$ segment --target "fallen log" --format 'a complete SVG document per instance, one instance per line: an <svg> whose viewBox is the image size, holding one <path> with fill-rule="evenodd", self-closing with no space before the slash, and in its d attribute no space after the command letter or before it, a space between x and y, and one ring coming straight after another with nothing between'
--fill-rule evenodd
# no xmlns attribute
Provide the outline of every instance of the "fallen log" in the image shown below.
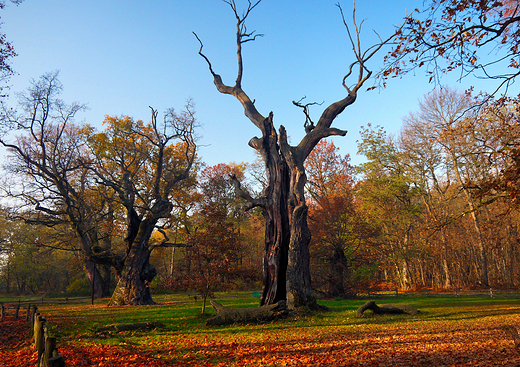
<svg viewBox="0 0 520 367"><path fill-rule="evenodd" d="M415 315L421 312L419 310L411 306L404 304L396 304L398 305L388 304L376 305L375 301L367 301L364 305L358 308L356 315L359 318L363 317L363 313L368 309L372 310L374 314L406 314Z"/></svg>
<svg viewBox="0 0 520 367"><path fill-rule="evenodd" d="M210 300L213 309L218 313L206 321L206 326L216 326L229 325L237 323L241 323L243 324L270 321L277 319L286 318L290 312L287 307L286 301L282 300L275 304L249 308L228 308L212 300Z"/></svg>
<svg viewBox="0 0 520 367"><path fill-rule="evenodd" d="M94 332L105 332L109 331L116 332L127 331L146 330L150 330L158 328L162 328L166 325L160 322L140 322L136 323L125 323L108 325L101 327L96 328Z"/></svg>

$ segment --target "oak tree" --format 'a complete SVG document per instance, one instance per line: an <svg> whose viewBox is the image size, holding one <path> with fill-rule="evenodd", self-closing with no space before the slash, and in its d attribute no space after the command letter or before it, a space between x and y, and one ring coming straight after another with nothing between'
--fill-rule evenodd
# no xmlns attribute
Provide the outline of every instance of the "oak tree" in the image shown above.
<svg viewBox="0 0 520 367"><path fill-rule="evenodd" d="M471 74L479 78L497 80L494 94L503 88L505 92L520 74L520 61L518 57L518 49L520 45L520 6L517 0L430 0L425 2L422 9L417 9L406 18L396 37L396 45L386 57L386 65L380 75L384 79L393 76L399 76L417 68L424 67L431 80L438 82L443 73L458 71L461 79Z"/></svg>
<svg viewBox="0 0 520 367"><path fill-rule="evenodd" d="M151 252L157 246L174 246L165 234L162 242L151 247L150 239L154 231L159 230L166 225L174 206L174 192L194 183L193 169L196 164L196 152L195 135L196 121L192 105L189 101L184 112L178 114L172 108L167 111L163 121L159 123L157 110L152 109L151 122L146 124L126 116L120 118L107 116L105 120L106 127L105 131L91 133L87 139L92 157L89 163L89 170L95 175L95 180L114 193L116 203L123 213L124 220L121 225L125 232L123 240L124 248L122 254L116 256L110 253L102 257L116 269L118 281L109 305L131 305L154 304L150 290L151 282L158 273L149 261Z"/></svg>
<svg viewBox="0 0 520 367"><path fill-rule="evenodd" d="M234 0L223 0L231 7L236 19L236 42L238 67L236 80L234 85L225 84L221 77L214 69L209 59L203 52L203 43L196 34L201 46L199 53L206 61L216 87L219 92L233 96L240 102L248 119L260 130L261 136L252 138L248 144L259 153L265 164L267 186L260 197L255 198L240 189L240 185L236 183L237 194L248 201L250 208L261 207L265 222L264 287L260 301L260 305L273 304L286 299L290 308L307 307L313 309L318 308L312 289L309 265L309 244L311 236L307 223L308 207L306 201L304 189L307 179L304 162L321 139L334 135L343 136L348 132L331 126L338 115L355 102L358 92L372 74L366 64L387 41L383 41L364 51L360 45L360 33L354 17L354 28L352 32L343 16L343 20L354 54L354 60L341 82L347 94L325 108L317 122L309 120L307 114L304 125L305 135L297 145L289 145L287 132L283 124L277 132L274 123L274 115L271 111L266 116L257 109L253 101L243 88L242 81L244 73L243 54L243 45L256 39L258 35L247 30L245 21L249 15L261 1L250 2L242 13ZM352 85L348 85L351 77L355 80Z"/></svg>
<svg viewBox="0 0 520 367"><path fill-rule="evenodd" d="M73 103L68 105L59 98L62 86L58 79L58 72L44 74L39 80L32 80L27 92L20 94L19 103L21 111L11 108L3 100L1 119L3 133L0 137L0 142L10 153L6 167L7 174L3 187L4 196L10 197L17 209L13 214L29 223L55 227L69 224L76 234L85 255L85 267L93 285L96 296L108 296L108 290L101 274L89 257L99 238L95 224L103 215L104 207L95 208L90 205L92 197L93 184L83 163L86 152L86 146L78 126L74 124L75 115L84 109L84 105Z"/></svg>
<svg viewBox="0 0 520 367"><path fill-rule="evenodd" d="M134 122L131 118L107 118L107 131L98 133L89 125L79 126L74 123L74 116L85 107L77 102L67 106L59 97L62 87L58 79L58 72L46 74L32 84L27 93L21 95L20 102L21 112L9 108L4 102L2 117L4 133L0 138L0 142L11 154L7 167L13 181L3 186L4 194L13 199L18 209L18 216L27 222L55 227L67 225L74 231L83 254L88 275L97 296L109 296L105 281L110 275L99 272L111 267L115 269L119 279L111 304L153 304L148 285L155 275L155 270L148 262L152 248L148 242L154 229L166 225L172 208L173 192L188 181L197 156L194 135L196 121L190 106L180 114L167 110L163 123L157 120L157 111L152 109L151 123ZM168 245L167 237L159 245ZM117 243L124 245L121 252Z"/></svg>

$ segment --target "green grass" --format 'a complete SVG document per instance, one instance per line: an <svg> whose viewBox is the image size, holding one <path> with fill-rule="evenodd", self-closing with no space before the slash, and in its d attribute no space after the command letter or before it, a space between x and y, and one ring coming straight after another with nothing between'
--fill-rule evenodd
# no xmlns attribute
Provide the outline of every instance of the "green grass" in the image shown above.
<svg viewBox="0 0 520 367"><path fill-rule="evenodd" d="M329 308L330 312L300 315L296 318L259 325L238 325L209 328L205 326L205 320L215 314L208 301L205 315L201 314L202 300L195 300L187 294L175 294L154 296L157 305L133 307L106 307L107 300L97 300L93 306L88 302L61 304L54 304L47 300L43 305L38 305L41 313L47 317L51 325L54 317L60 325L59 336L66 337L78 336L96 341L110 341L111 334L98 335L95 330L110 324L160 321L166 326L162 329L144 333L150 335L171 332L193 335L217 332L225 335L237 332L246 333L254 333L260 330L287 328L297 328L307 326L387 324L406 323L416 320L427 321L446 321L477 320L484 317L510 314L513 309L520 308L520 294L516 297L500 298L492 298L484 296L472 297L463 297L445 296L441 297L409 296L379 296L374 298L378 304L389 303L404 303L409 304L421 310L422 314L416 316L402 315L380 317L372 315L370 310L365 312L365 317L361 319L355 317L356 311L366 300L321 300L319 303ZM216 294L216 300L228 307L254 307L258 305L258 298L251 297L251 292ZM60 318L72 320L64 323ZM135 332L136 337L143 332Z"/></svg>
<svg viewBox="0 0 520 367"><path fill-rule="evenodd" d="M412 295L381 295L371 298L379 304L390 303L406 303L419 309L422 313L416 316L404 315L377 316L366 310L364 318L355 318L356 310L367 300L322 300L318 303L328 307L331 311L320 313L303 313L294 318L254 325L234 325L223 327L205 327L205 320L215 313L208 304L206 315L201 315L201 302L186 294L155 295L157 305L132 307L106 307L107 300L97 300L93 306L88 302L61 304L46 303L38 306L62 346L81 345L88 348L94 345L121 348L127 351L134 351L159 361L166 357L153 357L166 352L174 353L174 357L169 356L165 363L183 361L190 365L196 365L202 358L211 365L235 363L242 365L229 355L235 350L256 350L248 355L256 363L264 363L260 357L271 358L269 363L277 364L277 359L282 353L277 349L303 351L298 362L305 361L305 353L312 353L322 358L326 350L342 350L335 357L358 353L360 348L367 351L366 361L374 362L373 358L382 358L381 353L389 353L389 358L399 365L398 361L408 349L421 350L427 360L434 361L438 358L450 358L461 350L461 344L474 340L460 359L454 359L452 363L470 363L484 355L509 361L515 352L513 341L504 334L503 327L509 325L518 325L520 318L520 294L510 294L506 297L472 296L456 297L452 295L438 296ZM258 305L258 298L252 297L250 292L216 293L216 300L227 307L254 307ZM146 331L97 331L102 327L113 324L147 322L162 322L165 327ZM443 342L433 347L442 349L430 352L430 339ZM485 345L496 335L501 335L497 339L502 345ZM300 345L299 349L294 349L293 345ZM221 355L221 346L226 352Z"/></svg>

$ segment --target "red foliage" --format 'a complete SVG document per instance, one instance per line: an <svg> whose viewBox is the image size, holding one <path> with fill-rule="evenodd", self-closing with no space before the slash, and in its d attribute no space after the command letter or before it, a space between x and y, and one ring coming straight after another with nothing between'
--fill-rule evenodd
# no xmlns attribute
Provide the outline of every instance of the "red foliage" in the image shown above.
<svg viewBox="0 0 520 367"><path fill-rule="evenodd" d="M31 348L31 344L28 337L29 333L29 329L24 320L20 319L16 320L8 319L0 323L0 366L19 367L34 366L36 362L37 356L36 352Z"/></svg>

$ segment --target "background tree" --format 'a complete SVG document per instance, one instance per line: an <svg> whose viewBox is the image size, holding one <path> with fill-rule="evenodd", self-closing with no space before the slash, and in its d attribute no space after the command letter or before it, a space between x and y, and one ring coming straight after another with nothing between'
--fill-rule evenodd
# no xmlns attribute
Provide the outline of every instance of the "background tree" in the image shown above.
<svg viewBox="0 0 520 367"><path fill-rule="evenodd" d="M354 295L367 285L368 279L372 278L377 269L373 252L371 237L375 236L376 229L370 226L365 216L361 214L355 199L355 190L354 169L349 162L349 156L341 156L333 143L323 139L311 153L306 161L305 165L308 176L307 190L311 197L309 205L309 227L313 234L310 246L313 286L320 292L328 297L349 297Z"/></svg>
<svg viewBox="0 0 520 367"><path fill-rule="evenodd" d="M407 175L407 171L401 158L401 152L397 144L392 138L388 138L382 127L375 130L369 127L361 131L361 139L358 145L358 152L366 156L367 162L360 164L357 168L362 177L362 181L357 188L357 193L362 199L362 207L365 213L369 214L372 221L381 231L380 240L384 246L378 247L385 259L384 264L390 269L394 268L399 286L403 289L409 289L414 281L410 269L416 248L415 230L419 221L422 208L419 201L417 188Z"/></svg>
<svg viewBox="0 0 520 367"><path fill-rule="evenodd" d="M471 97L467 94L458 92L448 88L442 88L429 93L420 104L420 113L410 115L406 122L409 127L418 124L426 124L430 135L430 139L439 145L450 169L450 178L454 179L462 192L466 204L465 209L471 218L473 223L475 238L480 260L479 268L480 276L480 283L485 287L489 286L487 253L482 224L478 209L478 202L466 183L475 178L480 181L482 177L488 174L492 168L475 153L476 144L472 134L464 133L467 122L472 119L473 114L468 111L472 102ZM481 166L485 169L477 169Z"/></svg>
<svg viewBox="0 0 520 367"><path fill-rule="evenodd" d="M343 17L354 54L355 60L342 80L347 96L326 107L316 124L306 116L304 127L306 134L298 144L293 146L289 145L285 128L281 126L277 134L273 120L274 116L271 111L266 117L260 113L242 87L243 69L242 45L257 38L254 32L248 32L245 22L249 14L261 1L249 2L244 12L240 13L234 0L225 0L232 10L236 18L236 40L238 64L237 78L233 86L224 84L220 75L215 72L210 61L202 52L202 41L199 53L205 60L213 77L215 86L219 92L232 95L242 104L246 116L260 131L262 136L252 138L248 144L258 152L264 161L267 179L267 186L260 198L254 198L241 190L237 182L237 193L249 202L249 207L260 207L265 216L264 288L260 303L262 305L271 304L287 299L290 308L302 307L317 308L316 300L312 290L309 266L309 252L308 247L311 237L307 222L308 207L306 203L304 189L307 180L304 165L305 160L321 139L334 135L344 136L347 131L331 127L336 117L355 101L359 90L371 75L365 63L382 47L386 40L365 51L360 48L359 29L356 24L352 34ZM356 79L352 86L346 85L351 75Z"/></svg>
<svg viewBox="0 0 520 367"><path fill-rule="evenodd" d="M9 60L17 55L12 44L8 40L6 34L0 33L0 82L6 82L10 76L14 73ZM0 1L0 10L5 8L6 5L6 1ZM10 0L10 2L17 5L24 1L22 0ZM0 94L5 87L6 86L0 86Z"/></svg>
<svg viewBox="0 0 520 367"><path fill-rule="evenodd" d="M2 210L0 222L1 223L0 234L2 241L2 254L0 262L0 289L9 294L34 294L66 292L72 280L78 273L86 280L84 268L71 266L78 263L75 258L77 254L71 251L60 251L60 239L53 228L27 224L21 220L11 220L6 211ZM85 280L86 290L88 295L88 282ZM50 246L42 246L43 242Z"/></svg>
<svg viewBox="0 0 520 367"><path fill-rule="evenodd" d="M185 111L178 115L173 109L168 110L162 123L157 122L157 111L152 109L152 118L150 123L145 125L142 121L135 121L127 116L120 118L106 116L105 123L107 127L104 132L91 134L88 139L94 157L90 166L97 180L114 192L117 203L124 212L125 244L124 255L115 258L112 264L116 270L118 281L109 304L113 305L138 304L153 304L149 285L158 272L149 262L151 252L150 239L153 232L167 222L173 209L173 192L193 183L193 168L196 162L196 149L194 131L196 124L192 105L189 101ZM154 247L173 245L166 236L163 241Z"/></svg>
<svg viewBox="0 0 520 367"><path fill-rule="evenodd" d="M207 168L201 171L198 183L199 203L190 221L191 228L187 237L187 246L180 272L170 279L170 287L174 289L191 290L196 290L203 300L202 311L204 313L207 298L213 295L213 291L233 288L238 279L242 282L253 279L258 272L253 268L243 263L244 241L242 237L243 219L242 208L233 192L234 187L229 178L231 174L236 180L244 180L244 165L230 165L221 164Z"/></svg>
<svg viewBox="0 0 520 367"><path fill-rule="evenodd" d="M2 124L12 133L1 135L0 143L12 153L7 169L16 180L4 186L5 195L17 200L18 216L30 223L56 226L69 225L76 235L84 255L86 270L97 294L107 295L106 282L99 282L103 277L99 270L113 267L119 276L124 276L126 280L119 282L112 300L112 304L152 304L148 284L156 274L148 262L151 249L148 241L155 228L162 225L172 209L173 191L190 178L190 173L196 158L194 137L195 119L191 108L179 115L169 109L163 123L157 122L157 111L153 110L150 124L134 123L132 119L107 118L108 128L105 133L97 133L89 126L78 127L73 121L74 117L84 106L77 104L67 105L58 98L62 88L55 73L50 73L33 82L27 93L21 95L20 104L23 111L19 113L3 104ZM120 234L122 222L126 228L126 237L118 240L125 246L121 251L112 245ZM15 140L10 139L13 132L22 133ZM98 283L101 290L98 294Z"/></svg>

